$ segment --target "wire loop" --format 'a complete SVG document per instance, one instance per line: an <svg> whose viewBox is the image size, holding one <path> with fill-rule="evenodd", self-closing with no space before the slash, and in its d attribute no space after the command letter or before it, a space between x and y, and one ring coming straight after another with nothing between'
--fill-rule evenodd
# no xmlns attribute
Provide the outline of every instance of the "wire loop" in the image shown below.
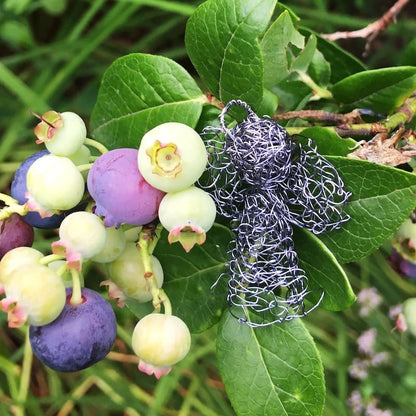
<svg viewBox="0 0 416 416"><path fill-rule="evenodd" d="M319 154L312 139L306 138L292 139L284 128L267 116L261 118L255 114L248 104L240 100L231 100L224 108L219 117L220 127L207 127L202 134L206 136L209 153L208 182L199 185L210 192L216 202L219 214L230 219L231 228L235 236L228 249L226 271L219 277L228 279L228 301L230 305L242 308L245 318L238 319L253 327L270 325L305 315L318 306L324 295L322 290L317 303L307 310L304 301L309 292L307 276L299 264L292 237L293 233L292 225L296 225L318 234L340 228L350 218L343 209L351 193L344 190L343 182L334 166ZM242 106L247 112L245 119L229 129L226 123L226 116L232 106ZM250 310L261 316L260 322L250 320L248 316Z"/></svg>

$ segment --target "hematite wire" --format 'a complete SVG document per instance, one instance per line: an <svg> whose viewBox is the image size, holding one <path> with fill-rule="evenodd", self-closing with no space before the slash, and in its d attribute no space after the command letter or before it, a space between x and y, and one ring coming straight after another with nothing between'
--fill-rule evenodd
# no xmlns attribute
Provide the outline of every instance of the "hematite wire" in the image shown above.
<svg viewBox="0 0 416 416"><path fill-rule="evenodd" d="M343 183L335 168L318 153L311 139L304 143L293 141L284 128L267 117L259 118L245 102L234 99L225 106L219 118L221 127L204 129L210 154L209 161L209 185L199 184L210 191L217 204L219 214L229 218L235 237L231 242L227 254L227 269L219 278L228 278L228 304L242 308L246 317L238 319L252 326L264 326L303 316L319 305L324 293L311 309L306 310L304 300L310 292L304 270L300 268L292 237L292 224L307 228L316 234L339 228L349 218L342 210L350 194L343 189ZM225 117L230 107L234 105L244 107L247 112L246 118L231 129L226 126ZM248 320L247 310L251 310L263 317L261 323Z"/></svg>

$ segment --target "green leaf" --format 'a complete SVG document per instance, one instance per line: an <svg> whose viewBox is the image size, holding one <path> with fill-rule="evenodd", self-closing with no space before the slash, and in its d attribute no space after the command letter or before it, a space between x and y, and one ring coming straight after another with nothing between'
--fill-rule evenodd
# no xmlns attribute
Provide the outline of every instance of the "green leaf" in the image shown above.
<svg viewBox="0 0 416 416"><path fill-rule="evenodd" d="M277 109L278 103L278 98L275 94L270 91L266 89L264 89L263 93L263 100L261 104L260 104L258 108L257 113L263 115L267 115L271 117L274 115Z"/></svg>
<svg viewBox="0 0 416 416"><path fill-rule="evenodd" d="M108 68L103 77L98 95L97 101L92 114L90 126L94 138L107 146L111 149L123 147L138 148L142 136L148 131L159 124L170 121L181 122L195 128L202 110L202 106L206 99L192 77L179 65L173 61L164 57L137 53L128 55L118 59Z"/></svg>
<svg viewBox="0 0 416 416"><path fill-rule="evenodd" d="M312 60L316 50L317 41L315 36L312 35L309 39L305 47L299 54L292 63L291 70L293 72L302 73L306 73Z"/></svg>
<svg viewBox="0 0 416 416"><path fill-rule="evenodd" d="M288 80L277 85L272 88L272 92L279 97L280 112L293 111L300 110L304 108L309 101L313 94L310 87L309 87L300 81L290 81Z"/></svg>
<svg viewBox="0 0 416 416"><path fill-rule="evenodd" d="M264 62L264 83L267 88L274 86L289 76L289 72L287 56L287 49L289 44L292 44L301 50L304 46L304 38L294 27L292 20L288 11L284 11L275 21L266 32L261 42L261 46Z"/></svg>
<svg viewBox="0 0 416 416"><path fill-rule="evenodd" d="M356 141L350 138L341 138L337 133L333 131L323 127L316 126L314 127L305 128L300 135L307 137L312 138L315 142L317 146L318 152L323 155L345 156L352 152L352 148L357 145Z"/></svg>
<svg viewBox="0 0 416 416"><path fill-rule="evenodd" d="M224 268L227 249L232 236L229 228L215 224L208 233L205 243L200 246L195 246L187 254L179 243L169 244L167 240L167 233L163 232L154 252L155 256L160 260L164 271L165 278L163 287L172 303L173 313L185 321L191 332L201 332L216 323L227 303L226 299L227 295L226 282L221 278L213 290L211 287L217 280Z"/></svg>
<svg viewBox="0 0 416 416"><path fill-rule="evenodd" d="M241 99L245 101L255 109L261 104L263 97L263 61L259 44L258 37L265 31L277 0L256 0L248 2L243 0L208 0L200 5L189 19L186 27L185 42L188 54L199 75L211 93L224 103L234 99Z"/></svg>
<svg viewBox="0 0 416 416"><path fill-rule="evenodd" d="M407 66L399 67L370 70L361 72L348 77L335 84L332 91L334 98L348 109L363 108L367 108L380 113L389 114L401 105L416 89L416 67Z"/></svg>
<svg viewBox="0 0 416 416"><path fill-rule="evenodd" d="M414 38L405 48L403 51L401 59L401 64L404 65L409 65L416 66L416 38Z"/></svg>
<svg viewBox="0 0 416 416"><path fill-rule="evenodd" d="M351 217L349 221L343 224L341 229L318 236L341 263L357 261L373 252L385 242L404 221L416 207L416 175L394 168L373 163L368 161L329 156L327 158L337 169L345 184L345 188L353 193L345 210Z"/></svg>
<svg viewBox="0 0 416 416"><path fill-rule="evenodd" d="M323 87L327 87L330 81L331 67L329 63L318 49L316 49L309 67L309 71L310 75L315 82L319 85Z"/></svg>
<svg viewBox="0 0 416 416"><path fill-rule="evenodd" d="M365 71L366 69L365 65L355 57L334 43L327 40L321 37L315 33L307 29L303 29L300 33L313 33L317 36L318 44L317 46L319 51L323 54L325 58L329 63L331 67L331 82L336 83L349 76L359 72Z"/></svg>
<svg viewBox="0 0 416 416"><path fill-rule="evenodd" d="M355 296L347 276L335 257L329 250L315 235L308 231L295 227L294 232L295 249L299 257L299 266L304 269L309 283L307 288L313 292L307 298L315 303L320 299L323 289L324 295L320 306L327 310L337 311L347 309L355 300Z"/></svg>
<svg viewBox="0 0 416 416"><path fill-rule="evenodd" d="M316 50L317 41L315 36L311 34L305 47L293 62L289 79L294 80L299 80L306 84L313 92L313 101L321 98L332 99L332 93L323 87L328 84L328 82L330 69L326 61L317 49ZM317 76L316 82L312 77L312 75Z"/></svg>
<svg viewBox="0 0 416 416"><path fill-rule="evenodd" d="M245 416L262 415L266 416L287 415L318 416L322 414L325 394L325 388L322 364L318 352L311 336L299 319L261 328L252 328L240 322L226 310L221 321L217 341L217 356L220 373L232 405L238 416Z"/></svg>

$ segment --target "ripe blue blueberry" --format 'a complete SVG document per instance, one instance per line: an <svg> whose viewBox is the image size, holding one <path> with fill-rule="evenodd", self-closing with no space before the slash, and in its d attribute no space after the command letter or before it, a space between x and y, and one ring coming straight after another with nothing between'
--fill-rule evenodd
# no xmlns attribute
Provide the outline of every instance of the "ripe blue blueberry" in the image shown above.
<svg viewBox="0 0 416 416"><path fill-rule="evenodd" d="M41 326L31 326L29 330L30 341L34 353L42 363L56 371L71 372L82 370L96 363L104 358L112 348L116 335L116 320L114 312L107 300L98 293L88 288L82 288L83 303L71 306L70 301L72 289L67 288L67 301L61 313L56 320L47 325Z"/></svg>

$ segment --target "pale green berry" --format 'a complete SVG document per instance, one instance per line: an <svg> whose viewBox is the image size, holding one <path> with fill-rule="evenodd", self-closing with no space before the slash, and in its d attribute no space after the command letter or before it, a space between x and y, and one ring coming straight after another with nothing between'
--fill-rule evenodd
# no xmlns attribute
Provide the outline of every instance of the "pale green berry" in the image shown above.
<svg viewBox="0 0 416 416"><path fill-rule="evenodd" d="M66 288L70 288L73 284L72 275L70 271L67 266L67 264L65 260L57 260L51 262L47 264L47 266L56 272L61 278ZM82 274L80 274L81 285L83 285L83 281Z"/></svg>
<svg viewBox="0 0 416 416"><path fill-rule="evenodd" d="M212 226L215 220L216 214L216 208L215 203L211 196L206 192L194 186L191 186L183 190L169 193L164 196L159 206L159 220L164 227L169 233L168 239L170 243L179 241L188 253L195 244L202 244L206 238L206 233Z"/></svg>
<svg viewBox="0 0 416 416"><path fill-rule="evenodd" d="M155 127L144 135L141 141L138 153L138 164L139 170L146 181L154 187L165 192L171 192L186 188L191 185L199 179L205 169L207 162L207 152L203 141L197 132L190 127L184 124L175 122L168 122Z"/></svg>
<svg viewBox="0 0 416 416"><path fill-rule="evenodd" d="M43 114L41 118L42 121L35 127L35 134L38 138L37 143L43 142L50 153L60 156L68 156L73 154L78 151L80 147L84 144L87 134L85 123L83 121L80 116L72 112L65 112L59 113L54 111L50 111Z"/></svg>
<svg viewBox="0 0 416 416"><path fill-rule="evenodd" d="M76 206L81 200L84 194L85 184L83 177L74 164L69 158L48 154L37 159L29 168L27 174L27 184L29 201L27 203L30 209L38 210L53 211L68 210Z"/></svg>
<svg viewBox="0 0 416 416"><path fill-rule="evenodd" d="M0 283L6 286L9 279L9 277L12 272L17 269L27 265L36 265L40 259L44 256L41 252L31 247L18 247L11 250L4 255L0 262Z"/></svg>
<svg viewBox="0 0 416 416"><path fill-rule="evenodd" d="M116 286L116 288L109 285L109 295L113 298L118 298L121 307L126 298L131 298L141 302L147 302L152 300L152 295L148 289L148 284L142 259L139 251L135 244L131 242L127 242L123 253L115 260L109 264L108 270L110 279ZM156 278L159 289L163 284L164 276L162 267L158 259L152 255L151 262L154 275ZM118 288L122 293L117 292Z"/></svg>
<svg viewBox="0 0 416 416"><path fill-rule="evenodd" d="M132 227L124 230L126 241L135 242L137 242L139 238L139 235L142 230L143 227L141 226L135 226L137 227Z"/></svg>
<svg viewBox="0 0 416 416"><path fill-rule="evenodd" d="M123 251L125 247L126 241L125 233L122 229L118 229L114 225L114 227L105 227L106 235L106 241L104 246L102 250L97 254L90 258L92 260L99 263L109 263L115 260L120 256Z"/></svg>
<svg viewBox="0 0 416 416"><path fill-rule="evenodd" d="M409 298L403 303L402 308L402 312L407 326L407 330L414 336L416 336L416 298Z"/></svg>
<svg viewBox="0 0 416 416"><path fill-rule="evenodd" d="M31 325L41 326L49 323L56 319L61 312L66 302L66 295L64 283L60 277L55 271L45 265L37 264L30 264L15 269L9 276L9 280L6 289L6 298L2 300L2 308L9 313L9 327L19 327L25 322Z"/></svg>
<svg viewBox="0 0 416 416"><path fill-rule="evenodd" d="M88 164L91 156L91 152L89 148L87 146L83 145L76 151L76 152L67 156L76 166L81 165Z"/></svg>
<svg viewBox="0 0 416 416"><path fill-rule="evenodd" d="M190 349L191 343L191 338L189 330L186 324L178 317L171 315L166 315L158 313L153 313L146 316L139 321L135 327L132 337L132 346L135 353L140 360L138 369L150 375L154 373L157 378L169 372L172 366L180 361L186 356Z"/></svg>
<svg viewBox="0 0 416 416"><path fill-rule="evenodd" d="M404 222L395 233L395 237L399 238L412 240L416 243L416 224L412 222L413 221L409 218L404 221Z"/></svg>
<svg viewBox="0 0 416 416"><path fill-rule="evenodd" d="M99 217L92 213L81 211L72 213L65 218L62 222L59 229L59 234L60 240L56 242L52 243L52 250L54 254L63 255L66 257L69 268L81 269L81 264L82 260L90 258L98 254L104 249L106 241L106 231L102 221Z"/></svg>

